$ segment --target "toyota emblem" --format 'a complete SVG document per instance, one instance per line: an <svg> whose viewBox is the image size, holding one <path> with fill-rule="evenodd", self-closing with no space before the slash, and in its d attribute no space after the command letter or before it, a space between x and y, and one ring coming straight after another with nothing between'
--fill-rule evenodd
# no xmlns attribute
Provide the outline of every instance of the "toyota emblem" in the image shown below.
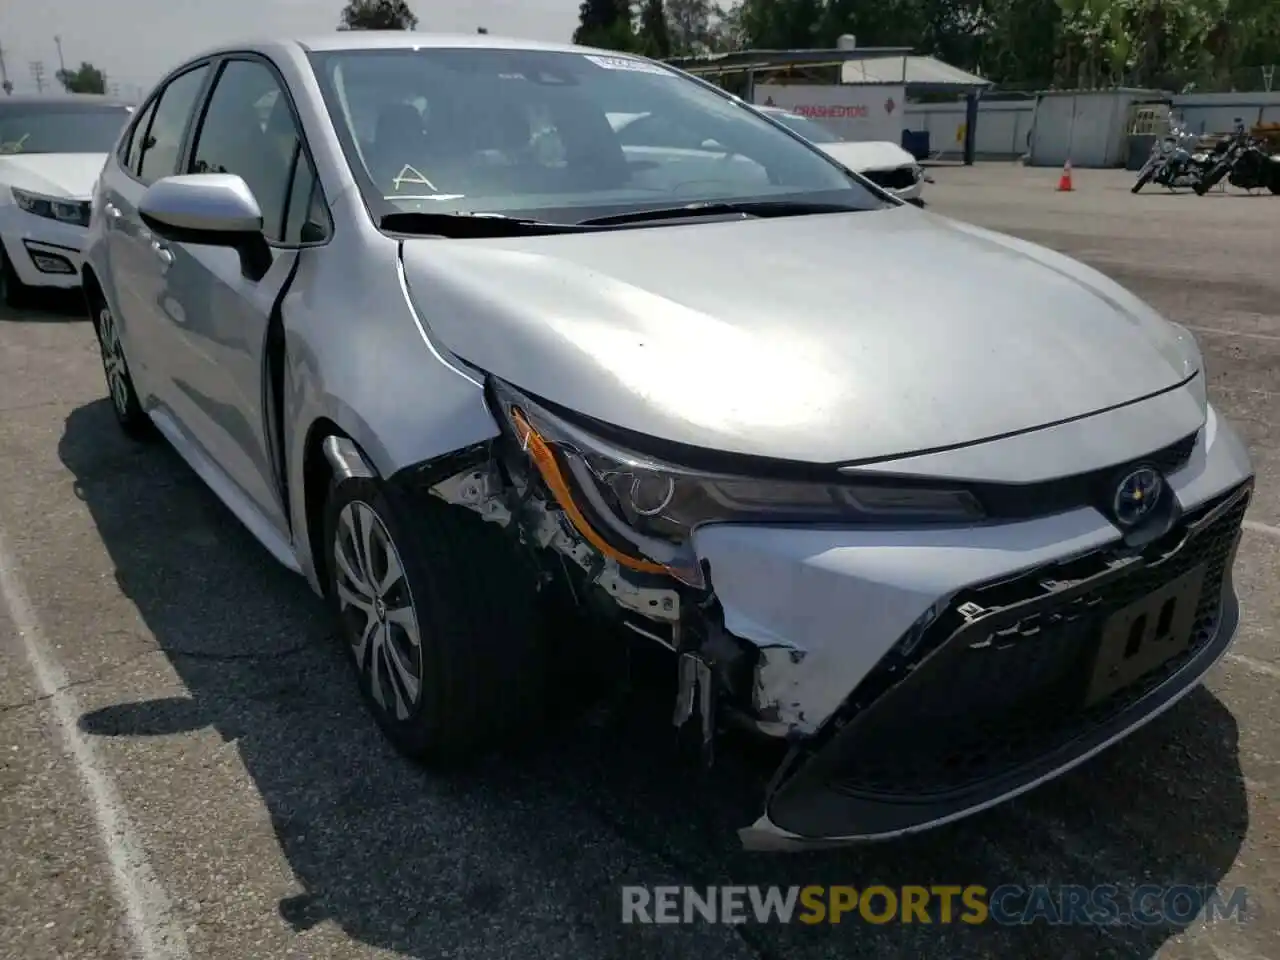
<svg viewBox="0 0 1280 960"><path fill-rule="evenodd" d="M1131 528L1147 517L1157 506L1164 488L1164 482L1160 474L1153 468L1145 466L1134 470L1122 479L1116 489L1112 503L1112 511L1116 521L1122 527Z"/></svg>

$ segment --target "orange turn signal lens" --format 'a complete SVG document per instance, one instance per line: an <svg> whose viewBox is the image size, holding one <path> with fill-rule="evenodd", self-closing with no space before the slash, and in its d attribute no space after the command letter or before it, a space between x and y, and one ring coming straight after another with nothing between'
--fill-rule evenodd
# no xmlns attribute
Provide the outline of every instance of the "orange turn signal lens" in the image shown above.
<svg viewBox="0 0 1280 960"><path fill-rule="evenodd" d="M611 546L589 523L573 499L570 487L550 447L528 421L520 409L512 407L510 413L510 418L515 428L518 441L531 458L555 499L577 531L600 553L614 560L621 566L640 572L672 575L672 571L663 565L628 555Z"/></svg>

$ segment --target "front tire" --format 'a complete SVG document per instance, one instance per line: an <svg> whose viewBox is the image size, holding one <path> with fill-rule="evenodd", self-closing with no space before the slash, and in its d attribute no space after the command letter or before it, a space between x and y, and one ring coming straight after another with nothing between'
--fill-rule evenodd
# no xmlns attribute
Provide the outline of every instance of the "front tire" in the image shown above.
<svg viewBox="0 0 1280 960"><path fill-rule="evenodd" d="M94 305L96 312L94 323L112 408L121 430L132 439L140 441L151 439L154 435L154 426L142 407L131 376L117 324L109 307L105 303L99 302Z"/></svg>
<svg viewBox="0 0 1280 960"><path fill-rule="evenodd" d="M1141 172L1136 182L1131 188L1131 193L1138 194L1141 190L1151 179L1154 173L1153 169L1149 167Z"/></svg>
<svg viewBox="0 0 1280 960"><path fill-rule="evenodd" d="M501 529L460 508L426 497L409 502L380 480L352 477L332 486L326 511L325 534L328 588L363 696L382 730L401 753L423 764L449 766L469 762L494 749L514 744L541 726L547 665L540 645L538 579Z"/></svg>
<svg viewBox="0 0 1280 960"><path fill-rule="evenodd" d="M7 306L13 309L21 309L30 305L32 300L32 289L21 280L6 253L0 248L0 299Z"/></svg>

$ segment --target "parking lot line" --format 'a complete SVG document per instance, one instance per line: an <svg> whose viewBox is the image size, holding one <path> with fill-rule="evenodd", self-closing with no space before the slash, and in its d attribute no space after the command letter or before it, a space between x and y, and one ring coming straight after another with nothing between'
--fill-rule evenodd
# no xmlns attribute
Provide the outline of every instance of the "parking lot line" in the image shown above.
<svg viewBox="0 0 1280 960"><path fill-rule="evenodd" d="M1273 526L1256 521L1246 520L1242 523L1244 528L1253 532L1277 538L1280 538L1280 527Z"/></svg>
<svg viewBox="0 0 1280 960"><path fill-rule="evenodd" d="M110 864L113 884L125 913L130 935L142 960L186 960L190 955L183 930L171 920L170 900L155 875L111 778L102 767L90 742L82 735L78 725L80 710L65 672L48 643L6 543L5 533L0 529L0 596L21 641L41 694L48 699L64 752L70 757L83 784Z"/></svg>
<svg viewBox="0 0 1280 960"><path fill-rule="evenodd" d="M1249 331L1229 330L1190 324L1184 324L1192 332L1213 334L1228 337L1239 337L1272 341L1280 341L1280 335L1261 333Z"/></svg>

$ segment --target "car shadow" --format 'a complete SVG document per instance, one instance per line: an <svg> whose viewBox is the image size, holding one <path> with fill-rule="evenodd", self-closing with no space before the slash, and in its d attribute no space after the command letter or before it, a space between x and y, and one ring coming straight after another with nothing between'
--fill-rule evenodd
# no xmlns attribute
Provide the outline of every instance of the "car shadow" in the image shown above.
<svg viewBox="0 0 1280 960"><path fill-rule="evenodd" d="M84 299L80 290L66 291L57 290L49 291L42 290L30 294L20 308L0 307L0 322L64 322L68 320L89 320Z"/></svg>
<svg viewBox="0 0 1280 960"><path fill-rule="evenodd" d="M525 944L562 943L565 923L588 944L579 955L654 958L700 952L698 927L664 928L661 944L620 923L621 884L710 884L1057 885L1218 884L1236 858L1249 821L1233 716L1209 691L1199 689L1166 715L1082 769L993 811L909 840L822 853L772 856L741 852L735 830L754 819L766 769L731 741L708 772L675 747L668 699L642 695L609 714L591 713L529 755L493 759L464 774L432 775L400 759L386 746L360 702L325 609L300 579L276 565L165 444L137 447L117 435L106 399L71 412L58 448L114 562L116 577L186 687L186 697L120 704L86 714L80 724L92 736L147 737L211 728L237 748L302 892L278 903L279 915L296 931L330 920L358 942L417 958L469 954L502 923ZM1055 925L873 924L849 916L840 925L756 925L735 928L745 955L772 957L1149 956L1191 921L1105 928ZM594 879L581 877L590 851L614 850L603 857L613 870Z"/></svg>

